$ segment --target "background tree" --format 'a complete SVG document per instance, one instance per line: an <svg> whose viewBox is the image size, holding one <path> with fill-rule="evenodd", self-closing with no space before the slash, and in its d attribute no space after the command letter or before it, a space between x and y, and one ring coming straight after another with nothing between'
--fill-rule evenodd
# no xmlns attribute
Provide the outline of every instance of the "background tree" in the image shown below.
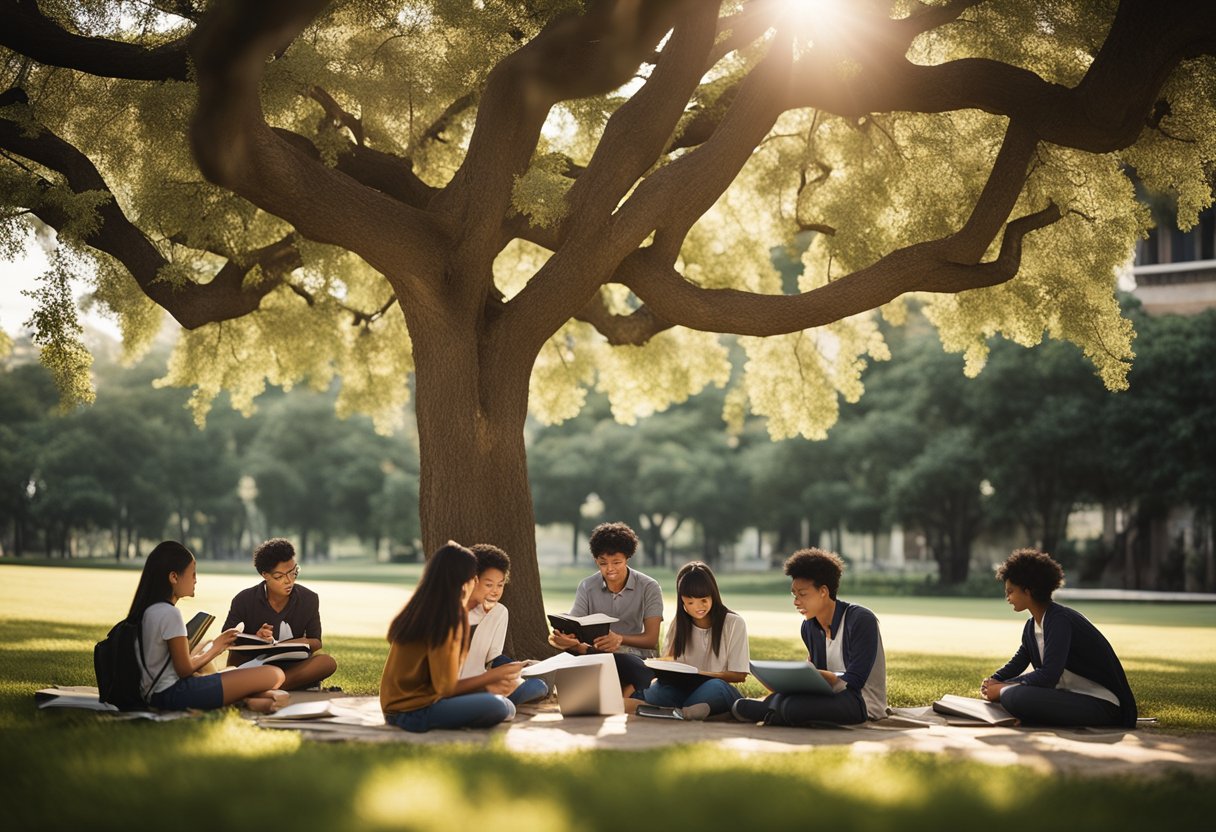
<svg viewBox="0 0 1216 832"><path fill-rule="evenodd" d="M766 416L773 436L820 436L835 419L838 395L855 400L863 358L887 352L866 313L915 291L938 293L928 308L945 344L979 371L992 333L1035 344L1046 333L1080 344L1110 387L1125 384L1131 330L1113 301L1113 271L1148 224L1121 166L1131 164L1150 188L1177 190L1184 224L1210 200L1216 7L1209 3L955 0L934 5L878 2L817 5L779 2L501 0L487 3L269 0L258 4L3 0L0 27L9 90L0 97L5 216L34 215L91 265L99 299L120 313L136 351L155 329L153 302L188 328L167 379L196 387L193 403L200 418L223 387L244 410L267 383L344 381L337 406L398 415L413 372L420 449L422 538L428 550L447 538L498 541L516 557L510 600L524 650L540 649L544 632L523 435L529 400L544 419L573 416L591 382L608 391L616 415L652 409L728 378L726 350L713 333L737 333L748 358L730 407ZM783 296L767 250L805 228L818 229L798 295ZM44 315L48 360L64 380L81 379L86 363L59 315Z"/></svg>

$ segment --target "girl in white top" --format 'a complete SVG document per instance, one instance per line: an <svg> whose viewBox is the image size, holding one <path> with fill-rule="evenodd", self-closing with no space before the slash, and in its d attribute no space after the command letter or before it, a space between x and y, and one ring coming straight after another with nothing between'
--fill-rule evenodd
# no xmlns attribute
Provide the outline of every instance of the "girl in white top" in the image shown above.
<svg viewBox="0 0 1216 832"><path fill-rule="evenodd" d="M732 684L744 681L749 671L749 647L745 621L723 604L716 580L709 565L695 560L680 568L676 583L680 603L664 643L664 655L697 668L699 673L684 684L658 680L644 692L646 704L682 709L684 719L703 719L710 715L729 712L732 703L742 696Z"/></svg>
<svg viewBox="0 0 1216 832"><path fill-rule="evenodd" d="M127 619L141 624L137 656L141 669L141 694L153 707L172 710L192 708L213 709L244 700L252 710L265 712L275 710L287 701L287 693L277 689L284 683L284 672L277 667L265 666L200 676L193 675L234 643L238 628L228 629L193 654L189 654L185 624L176 604L180 598L194 596L196 583L196 561L188 548L175 541L166 541L157 545L146 560Z"/></svg>

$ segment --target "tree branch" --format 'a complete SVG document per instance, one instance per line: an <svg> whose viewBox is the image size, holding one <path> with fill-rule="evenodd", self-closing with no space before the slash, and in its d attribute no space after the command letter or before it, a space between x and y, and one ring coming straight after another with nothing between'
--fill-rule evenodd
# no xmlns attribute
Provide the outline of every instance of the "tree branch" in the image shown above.
<svg viewBox="0 0 1216 832"><path fill-rule="evenodd" d="M188 54L191 36L187 36L153 47L121 41L84 36L70 32L59 23L42 13L35 0L0 0L0 45L49 66L64 67L103 77L143 80L186 80L188 75Z"/></svg>
<svg viewBox="0 0 1216 832"><path fill-rule="evenodd" d="M199 101L191 127L191 145L199 166L206 178L237 193L259 207L293 224L300 233L311 239L343 247L359 255L387 277L427 295L444 268L447 233L444 223L318 162L295 142L289 142L266 125L260 108L259 85L267 56L283 50L326 4L321 0L268 0L254 4L223 0L212 6L196 32L192 50L198 77Z"/></svg>
<svg viewBox="0 0 1216 832"><path fill-rule="evenodd" d="M648 55L671 25L674 9L685 0L651 0L645 3L593 0L584 14L562 16L547 24L535 38L500 62L488 76L468 151L459 169L431 206L453 219L459 229L460 247L472 261L462 270L478 273L477 263L489 260L497 249L500 225L508 212L515 177L526 171L539 138L540 130L551 107L562 100L584 97L610 91L629 80L642 60Z"/></svg>
<svg viewBox="0 0 1216 832"><path fill-rule="evenodd" d="M871 266L799 295L766 295L730 289L706 289L691 283L649 249L643 249L627 258L613 279L631 289L656 315L678 325L704 331L754 336L768 336L790 333L827 324L876 308L900 295L916 291L953 293L997 285L1016 276L1020 263L1022 241L1025 234L1059 220L1060 210L1053 205L1007 224L999 256L991 262L968 264L948 260L949 237L896 250Z"/></svg>
<svg viewBox="0 0 1216 832"><path fill-rule="evenodd" d="M569 214L568 229L576 224L588 230L600 226L628 190L659 158L702 75L702 68L717 29L717 3L700 3L677 22L658 64L642 87L610 117L587 168L568 193Z"/></svg>
<svg viewBox="0 0 1216 832"><path fill-rule="evenodd" d="M427 184L413 173L409 160L395 155L352 143L338 154L336 169L362 184L394 198L407 205L417 209L425 209L431 199L439 190ZM272 128L274 133L315 161L321 163L321 154L310 139L292 131L281 128Z"/></svg>
<svg viewBox="0 0 1216 832"><path fill-rule="evenodd" d="M309 97L320 104L324 110L330 126L334 128L347 127L354 137L356 145L363 146L365 137L363 126L360 119L341 107L333 97L321 87L311 84L308 89Z"/></svg>
<svg viewBox="0 0 1216 832"><path fill-rule="evenodd" d="M418 138L409 144L409 153L411 157L427 145L436 141L444 142L442 135L457 117L477 102L479 96L474 92L470 92L456 99L428 126Z"/></svg>
<svg viewBox="0 0 1216 832"><path fill-rule="evenodd" d="M898 110L931 113L973 108L1008 117L1033 131L1041 139L1068 147L1098 153L1111 152L1133 144L1150 115L1164 81L1182 59L1216 52L1216 3L1160 3L1149 0L1122 0L1106 39L1082 81L1074 89L1050 83L1027 70L986 59L962 59L935 66L916 65L904 58L904 38L882 33L874 36L867 52L851 55L862 67L852 79L842 80L831 72L827 59L812 52L800 60L786 108L814 107L847 117ZM889 21L888 27L909 26L905 21Z"/></svg>
<svg viewBox="0 0 1216 832"><path fill-rule="evenodd" d="M653 336L674 326L671 322L664 319L657 315L648 307L644 305L628 315L617 315L610 312L598 291L582 310L573 317L577 320L591 324L612 346L629 345L639 346L645 344Z"/></svg>
<svg viewBox="0 0 1216 832"><path fill-rule="evenodd" d="M99 171L83 153L51 132L39 127L32 134L29 123L0 118L0 146L59 173L74 192L102 192L110 198L97 209L99 227L81 238L84 243L117 259L126 267L146 295L172 315L184 328L193 329L208 323L241 317L258 308L263 297L276 287L284 275L300 265L298 253L290 237L227 262L209 283L173 284L161 278L161 270L169 264L141 231L126 217ZM39 219L56 230L63 230L73 219L53 203L42 201L30 208ZM27 102L24 92L10 89L0 97L0 106ZM262 266L267 278L250 287L243 284L245 276L253 266ZM44 191L54 186L39 176L38 187Z"/></svg>

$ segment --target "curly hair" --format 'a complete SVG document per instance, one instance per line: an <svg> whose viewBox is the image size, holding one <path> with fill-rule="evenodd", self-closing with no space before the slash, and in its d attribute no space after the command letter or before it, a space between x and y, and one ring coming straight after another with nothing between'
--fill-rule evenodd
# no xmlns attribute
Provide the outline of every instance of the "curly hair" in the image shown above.
<svg viewBox="0 0 1216 832"><path fill-rule="evenodd" d="M253 563L256 571L260 574L273 572L277 564L294 559L296 555L293 545L287 540L283 538L272 538L260 544L253 553Z"/></svg>
<svg viewBox="0 0 1216 832"><path fill-rule="evenodd" d="M997 567L995 577L1002 582L1007 581L1028 591L1034 600L1042 603L1049 602L1054 591L1064 584L1064 572L1059 563L1046 553L1034 548L1021 548L1013 551L1006 561Z"/></svg>
<svg viewBox="0 0 1216 832"><path fill-rule="evenodd" d="M468 548L477 556L477 572L479 576L489 569L497 569L503 573L504 577L509 575L510 567L510 559L506 552L500 548L491 544L474 544Z"/></svg>
<svg viewBox="0 0 1216 832"><path fill-rule="evenodd" d="M632 557L639 544L639 539L636 533L626 524L622 522L613 522L599 524L592 532L589 542L590 550L593 558L613 554L623 554L627 559Z"/></svg>
<svg viewBox="0 0 1216 832"><path fill-rule="evenodd" d="M784 573L791 578L811 581L817 586L827 587L831 599L836 600L840 581L845 565L843 559L837 554L816 548L798 550L784 562Z"/></svg>

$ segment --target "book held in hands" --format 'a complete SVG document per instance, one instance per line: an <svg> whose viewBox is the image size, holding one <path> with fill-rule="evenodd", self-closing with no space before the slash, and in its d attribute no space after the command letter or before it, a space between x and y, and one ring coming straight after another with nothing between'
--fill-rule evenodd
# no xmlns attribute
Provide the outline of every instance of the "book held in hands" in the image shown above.
<svg viewBox="0 0 1216 832"><path fill-rule="evenodd" d="M238 642L229 648L229 653L234 659L235 664L242 666L256 666L262 664L280 664L303 660L311 657L312 649L308 644L297 641L286 641L270 642L260 639L253 643L241 643L242 636L238 636Z"/></svg>
<svg viewBox="0 0 1216 832"><path fill-rule="evenodd" d="M609 633L610 624L616 623L619 619L600 613L583 616L574 616L562 614L549 614L547 617L554 630L576 637L581 643L593 644L594 640Z"/></svg>
<svg viewBox="0 0 1216 832"><path fill-rule="evenodd" d="M215 616L201 611L194 615L186 625L188 645L188 653L193 654L203 641L209 628L215 620Z"/></svg>
<svg viewBox="0 0 1216 832"><path fill-rule="evenodd" d="M652 658L644 660L644 664L654 671L659 682L684 690L691 691L715 677L702 674L695 666L680 662L669 660Z"/></svg>

